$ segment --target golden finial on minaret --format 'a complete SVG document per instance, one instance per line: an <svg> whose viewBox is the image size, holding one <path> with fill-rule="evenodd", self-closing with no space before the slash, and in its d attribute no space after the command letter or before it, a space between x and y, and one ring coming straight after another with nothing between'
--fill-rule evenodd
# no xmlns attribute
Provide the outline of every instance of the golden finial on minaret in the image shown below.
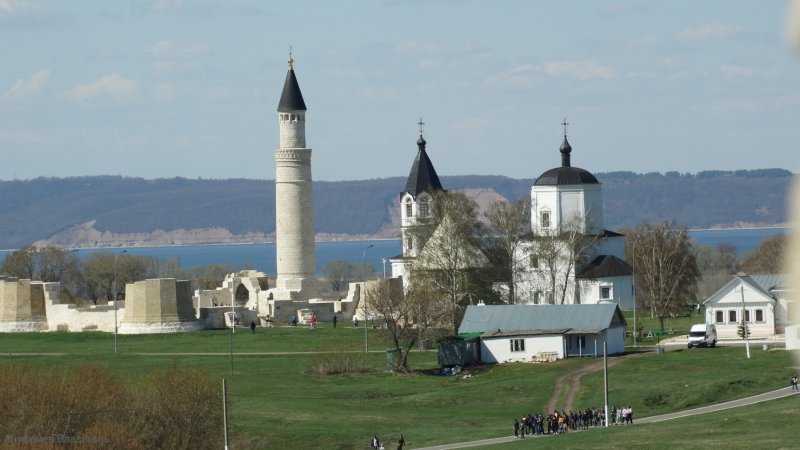
<svg viewBox="0 0 800 450"><path fill-rule="evenodd" d="M289 50L289 54L288 65L289 69L292 69L293 67L292 48L291 44Z"/></svg>

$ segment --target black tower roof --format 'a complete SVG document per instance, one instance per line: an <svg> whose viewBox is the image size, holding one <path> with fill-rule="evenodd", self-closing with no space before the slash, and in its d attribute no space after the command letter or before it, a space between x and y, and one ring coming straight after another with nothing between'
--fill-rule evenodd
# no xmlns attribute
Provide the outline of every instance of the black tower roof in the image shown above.
<svg viewBox="0 0 800 450"><path fill-rule="evenodd" d="M548 170L541 175L533 185L545 186L550 185L568 185L591 184L600 184L596 177L586 170L571 166L570 161L570 156L572 149L565 134L563 142L559 150L562 156L562 166Z"/></svg>
<svg viewBox="0 0 800 450"><path fill-rule="evenodd" d="M290 55L289 66L277 111L279 112L302 111L306 111L307 109L296 77L293 68L293 61Z"/></svg>
<svg viewBox="0 0 800 450"><path fill-rule="evenodd" d="M411 169L406 185L405 189L401 195L408 193L415 197L424 192L432 193L438 190L444 190L435 169L426 152L426 142L421 134L417 142L418 148L418 152Z"/></svg>

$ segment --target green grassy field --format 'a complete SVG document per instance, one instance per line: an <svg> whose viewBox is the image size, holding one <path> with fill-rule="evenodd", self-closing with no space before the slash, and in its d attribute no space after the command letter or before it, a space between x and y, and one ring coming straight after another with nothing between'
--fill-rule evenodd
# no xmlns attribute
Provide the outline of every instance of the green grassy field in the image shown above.
<svg viewBox="0 0 800 450"><path fill-rule="evenodd" d="M409 441L409 448L507 435L512 417L542 411L553 391L556 378L597 360L575 358L545 365L519 364L484 366L467 377L442 377L435 375L436 351L411 354L410 364L417 372L405 376L385 372L385 353L378 351L367 355L368 373L316 377L307 374L316 356L310 352L338 349L363 352L363 330L344 326L337 329L275 328L253 334L246 330L237 330L233 340L233 370L231 374L230 333L225 331L164 335L119 336L120 355L113 355L113 335L101 333L54 333L0 334L0 364L27 364L49 370L65 370L86 363L98 363L133 378L155 369L171 366L203 368L215 377L226 378L229 383L232 448L314 448L339 449L366 448L370 436L375 433L386 439L404 433ZM716 348L642 355L622 359L610 369L610 402L631 404L639 417L731 399L785 386L795 364L786 351L754 351L752 360L745 360L738 348ZM599 406L602 402L602 372L584 376L576 407ZM385 350L387 343L377 332L370 329L370 349ZM223 354L211 356L187 355L170 357L154 353L215 352ZM29 352L65 353L59 356L24 356L12 354ZM601 436L606 431L581 434ZM241 353L274 353L248 356Z"/></svg>

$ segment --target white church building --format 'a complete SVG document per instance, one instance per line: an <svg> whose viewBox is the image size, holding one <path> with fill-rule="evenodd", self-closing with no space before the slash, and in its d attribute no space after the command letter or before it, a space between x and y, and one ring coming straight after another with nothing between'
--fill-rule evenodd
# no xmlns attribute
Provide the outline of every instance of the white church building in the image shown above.
<svg viewBox="0 0 800 450"><path fill-rule="evenodd" d="M426 151L426 142L422 133L422 121L420 118L420 135L417 143L418 151L412 166L404 190L400 193L401 233L402 254L390 258L392 270L392 277L402 277L407 287L413 263L419 256L428 239L433 233L435 226L435 220L433 216L433 195L437 192L444 191L436 171Z"/></svg>
<svg viewBox="0 0 800 450"><path fill-rule="evenodd" d="M560 149L562 162L561 166L548 170L538 177L531 190L531 227L533 240L521 249L522 269L515 279L516 304L596 304L602 302L613 302L623 309L631 309L633 305L633 279L631 266L625 261L625 236L603 228L603 202L601 184L589 171L571 165L571 146L568 141L565 122L564 139Z"/></svg>

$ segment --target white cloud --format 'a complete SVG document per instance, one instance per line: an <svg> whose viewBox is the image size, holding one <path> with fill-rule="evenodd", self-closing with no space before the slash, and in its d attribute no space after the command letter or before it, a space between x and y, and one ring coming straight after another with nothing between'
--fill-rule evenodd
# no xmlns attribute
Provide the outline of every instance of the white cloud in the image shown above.
<svg viewBox="0 0 800 450"><path fill-rule="evenodd" d="M714 23L710 23L697 27L685 29L678 33L677 38L682 41L686 42L713 39L724 39L742 31L741 27L733 25Z"/></svg>
<svg viewBox="0 0 800 450"><path fill-rule="evenodd" d="M50 75L50 70L46 69L42 69L34 73L30 78L17 80L14 85L0 95L0 101L15 101L26 97L40 90L46 83Z"/></svg>
<svg viewBox="0 0 800 450"><path fill-rule="evenodd" d="M548 75L555 77L562 76L569 76L574 78L585 79L597 78L608 79L616 77L617 73L615 69L611 67L602 65L592 61L587 60L581 61L566 60L550 62L544 64L544 72Z"/></svg>
<svg viewBox="0 0 800 450"><path fill-rule="evenodd" d="M720 71L725 75L731 77L742 77L746 78L759 77L770 77L774 76L778 73L775 69L771 69L756 67L733 65L724 65L720 67Z"/></svg>
<svg viewBox="0 0 800 450"><path fill-rule="evenodd" d="M209 52L209 48L207 44L203 43L193 43L182 45L177 44L169 40L164 40L146 48L146 52L150 58L157 60L190 59L202 56Z"/></svg>
<svg viewBox="0 0 800 450"><path fill-rule="evenodd" d="M110 74L92 83L76 86L64 94L77 101L83 101L94 97L106 95L116 98L121 98L131 95L135 90L137 85L136 81L124 78L117 74Z"/></svg>

